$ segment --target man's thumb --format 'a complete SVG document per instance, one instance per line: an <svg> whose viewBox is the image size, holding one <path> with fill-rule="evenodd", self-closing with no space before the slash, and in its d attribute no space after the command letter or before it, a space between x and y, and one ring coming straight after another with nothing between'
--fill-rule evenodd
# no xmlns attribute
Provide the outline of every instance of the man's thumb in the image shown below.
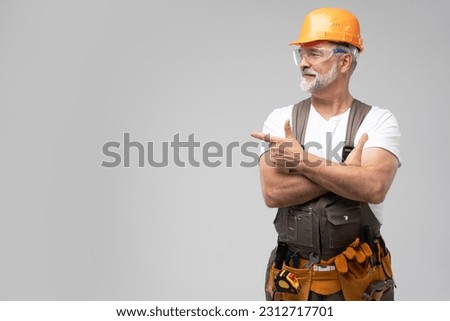
<svg viewBox="0 0 450 321"><path fill-rule="evenodd" d="M356 148L362 151L364 146L368 139L368 135L365 133L364 133L359 140L357 145Z"/></svg>
<svg viewBox="0 0 450 321"><path fill-rule="evenodd" d="M286 120L284 128L285 130L285 136L286 138L290 138L293 137L292 130L290 124L290 120L288 120L290 119Z"/></svg>

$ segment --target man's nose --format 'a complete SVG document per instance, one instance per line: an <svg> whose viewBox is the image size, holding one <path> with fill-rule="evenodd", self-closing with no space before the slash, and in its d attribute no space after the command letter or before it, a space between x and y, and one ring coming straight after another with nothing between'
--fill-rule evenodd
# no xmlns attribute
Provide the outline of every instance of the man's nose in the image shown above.
<svg viewBox="0 0 450 321"><path fill-rule="evenodd" d="M300 66L301 70L304 70L310 68L311 66L307 59L303 56L301 58L299 68Z"/></svg>

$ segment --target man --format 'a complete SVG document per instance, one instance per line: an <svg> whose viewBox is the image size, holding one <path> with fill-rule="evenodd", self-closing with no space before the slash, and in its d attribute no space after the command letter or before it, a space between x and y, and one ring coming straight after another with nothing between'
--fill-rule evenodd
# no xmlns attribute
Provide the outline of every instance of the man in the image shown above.
<svg viewBox="0 0 450 321"><path fill-rule="evenodd" d="M346 10L334 8L321 8L306 14L298 39L290 44L300 46L294 50L295 61L301 72L301 89L311 93L311 97L297 104L274 110L267 119L262 132L251 132L252 136L270 143L270 149L260 156L260 170L262 190L266 206L279 209L274 222L278 235L278 247L273 251L269 261L266 285L266 298L272 300L394 300L390 255L380 234L380 229L383 218L383 202L400 164L399 140L400 134L396 119L389 110L368 106L353 98L349 91L349 81L357 63L358 55L364 50L358 19Z"/></svg>

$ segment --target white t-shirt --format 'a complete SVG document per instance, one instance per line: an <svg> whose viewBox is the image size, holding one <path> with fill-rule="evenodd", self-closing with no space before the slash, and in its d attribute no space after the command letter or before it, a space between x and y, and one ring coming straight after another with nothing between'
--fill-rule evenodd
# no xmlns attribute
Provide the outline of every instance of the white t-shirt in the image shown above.
<svg viewBox="0 0 450 321"><path fill-rule="evenodd" d="M342 150L345 143L345 139L350 108L345 113L332 117L326 121L311 104L310 112L305 135L305 148L308 152L320 157L337 162L341 162ZM364 144L364 149L376 147L385 149L395 155L399 161L399 166L401 165L400 150L400 131L396 118L389 110L376 107L372 107L357 132L354 142L356 145L363 133L367 133L369 137L368 141ZM290 119L292 128L292 113L293 105L276 109L269 115L264 124L263 132L272 136L285 137L284 125L287 119ZM383 222L383 203L379 204L368 204L381 224ZM266 150L263 146L261 154Z"/></svg>

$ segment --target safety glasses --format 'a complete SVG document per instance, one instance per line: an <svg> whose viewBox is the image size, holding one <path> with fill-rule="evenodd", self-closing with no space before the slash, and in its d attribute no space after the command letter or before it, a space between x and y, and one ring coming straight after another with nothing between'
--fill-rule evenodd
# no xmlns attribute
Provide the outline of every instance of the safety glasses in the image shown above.
<svg viewBox="0 0 450 321"><path fill-rule="evenodd" d="M293 51L294 60L296 65L300 66L302 59L304 58L308 61L310 65L316 65L321 63L329 59L333 54L338 53L346 53L350 52L340 48L334 48L312 47L301 47Z"/></svg>

